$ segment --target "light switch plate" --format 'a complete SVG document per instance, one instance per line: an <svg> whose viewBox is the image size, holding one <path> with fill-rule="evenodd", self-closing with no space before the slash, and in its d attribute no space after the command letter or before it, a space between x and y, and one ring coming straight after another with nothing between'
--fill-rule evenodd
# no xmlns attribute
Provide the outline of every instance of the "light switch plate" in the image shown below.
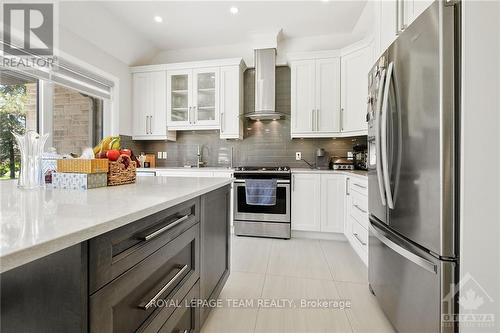
<svg viewBox="0 0 500 333"><path fill-rule="evenodd" d="M163 159L167 159L167 155L168 157L167 153L168 152L162 152Z"/></svg>
<svg viewBox="0 0 500 333"><path fill-rule="evenodd" d="M296 153L295 157L297 161L300 161L302 158L301 152L296 152Z"/></svg>
<svg viewBox="0 0 500 333"><path fill-rule="evenodd" d="M158 159L162 159L162 152L157 152L157 157Z"/></svg>

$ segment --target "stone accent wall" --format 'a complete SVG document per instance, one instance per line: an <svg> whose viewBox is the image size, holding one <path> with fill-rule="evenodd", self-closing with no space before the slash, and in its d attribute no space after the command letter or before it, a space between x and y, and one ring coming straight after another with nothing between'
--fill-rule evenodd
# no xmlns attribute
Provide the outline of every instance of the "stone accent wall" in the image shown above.
<svg viewBox="0 0 500 333"><path fill-rule="evenodd" d="M71 153L81 154L83 148L92 146L90 127L92 103L91 99L82 95L77 91L61 86L54 84L53 115L53 128L52 139L53 145L60 154Z"/></svg>

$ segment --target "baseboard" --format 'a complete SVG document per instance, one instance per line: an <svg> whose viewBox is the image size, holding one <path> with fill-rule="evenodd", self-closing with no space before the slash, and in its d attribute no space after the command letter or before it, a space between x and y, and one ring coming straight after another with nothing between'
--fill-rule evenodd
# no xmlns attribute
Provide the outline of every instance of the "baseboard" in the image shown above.
<svg viewBox="0 0 500 333"><path fill-rule="evenodd" d="M348 241L347 240L346 236L342 233L323 232L307 231L292 230L292 238L318 239L325 240L346 241Z"/></svg>

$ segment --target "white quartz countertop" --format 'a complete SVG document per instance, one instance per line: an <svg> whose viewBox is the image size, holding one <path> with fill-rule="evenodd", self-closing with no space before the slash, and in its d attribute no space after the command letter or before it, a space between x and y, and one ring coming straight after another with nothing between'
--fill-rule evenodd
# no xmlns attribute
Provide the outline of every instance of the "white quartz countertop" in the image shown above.
<svg viewBox="0 0 500 333"><path fill-rule="evenodd" d="M145 172L168 171L176 171L197 172L232 172L235 170L230 168L224 167L203 167L199 168L179 167L157 167L155 168L137 168L137 171L141 172Z"/></svg>
<svg viewBox="0 0 500 333"><path fill-rule="evenodd" d="M367 178L367 171L359 170L324 170L305 168L291 168L291 172L294 173L316 173L337 174L344 174L350 176L356 176L362 178Z"/></svg>
<svg viewBox="0 0 500 333"><path fill-rule="evenodd" d="M144 217L204 194L231 183L231 178L138 177L137 183L126 185L93 189L85 191L55 189L23 190L17 189L17 181L0 181L0 273L4 272L112 230Z"/></svg>

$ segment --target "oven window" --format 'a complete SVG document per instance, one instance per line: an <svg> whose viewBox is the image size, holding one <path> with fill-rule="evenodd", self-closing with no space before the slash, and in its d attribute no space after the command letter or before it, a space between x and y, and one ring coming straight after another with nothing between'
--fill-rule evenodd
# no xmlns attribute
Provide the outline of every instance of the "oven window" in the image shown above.
<svg viewBox="0 0 500 333"><path fill-rule="evenodd" d="M245 186L237 186L237 196L238 200L237 204L238 208L237 213L270 214L286 214L287 200L287 196L286 192L287 188L278 186L276 193L276 205L272 206L247 205L246 200L246 195Z"/></svg>

